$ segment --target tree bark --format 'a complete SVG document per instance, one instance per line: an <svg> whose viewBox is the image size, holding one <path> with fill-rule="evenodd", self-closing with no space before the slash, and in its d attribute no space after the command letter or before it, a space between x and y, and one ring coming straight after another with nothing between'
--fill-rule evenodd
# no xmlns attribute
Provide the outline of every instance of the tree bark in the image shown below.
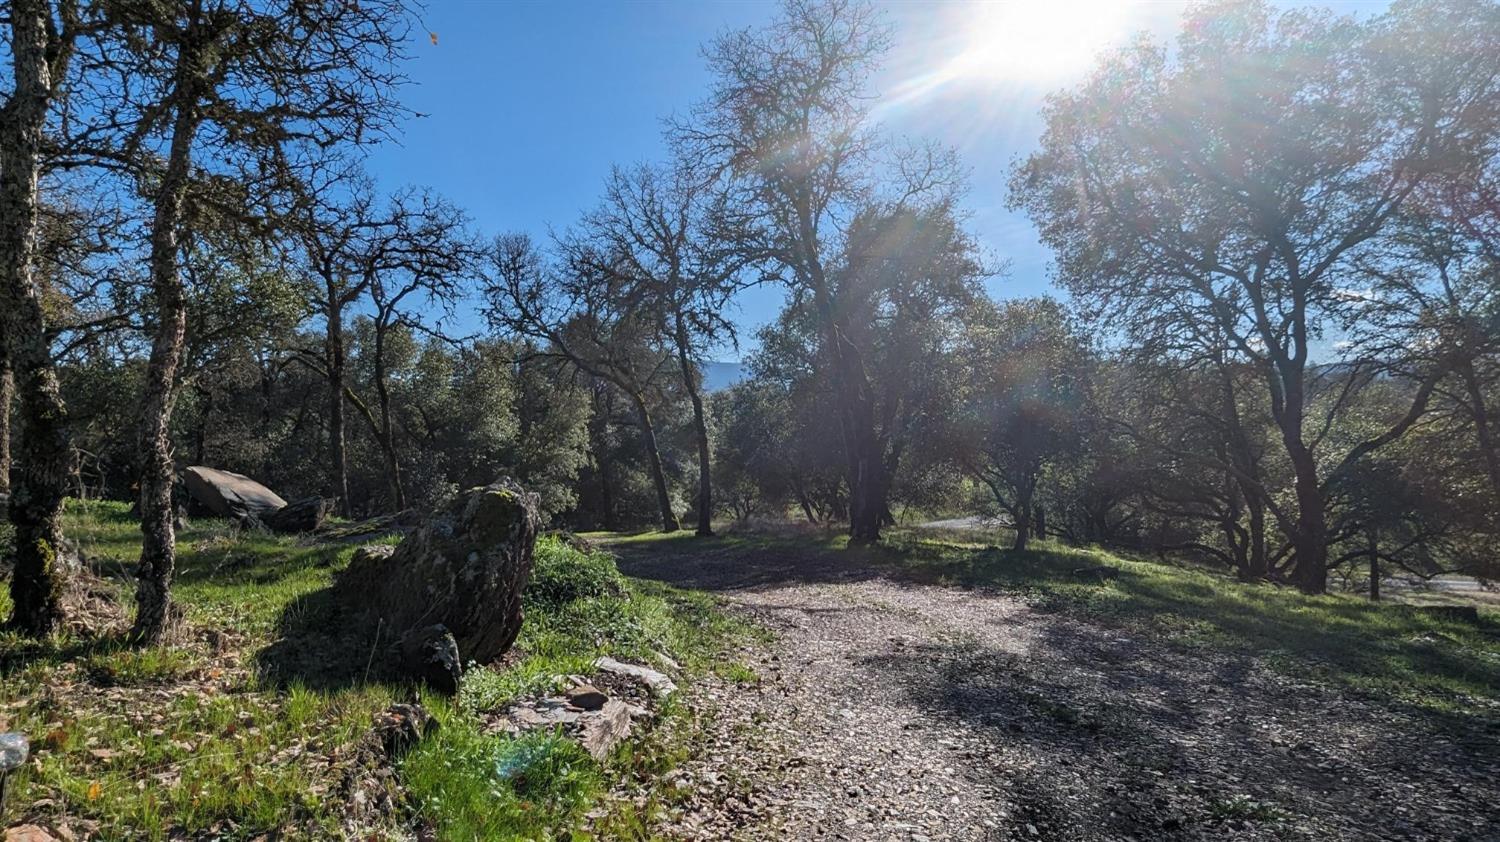
<svg viewBox="0 0 1500 842"><path fill-rule="evenodd" d="M1015 510L1013 516L1015 527L1015 539L1012 548L1017 551L1024 551L1028 549L1034 515L1031 492L1023 487L1018 490Z"/></svg>
<svg viewBox="0 0 1500 842"><path fill-rule="evenodd" d="M345 435L344 396L345 366L341 294L331 280L328 284L327 325L325 341L325 362L329 387L328 400L329 415L328 424L331 481L339 512L346 517L351 516L347 470L347 457Z"/></svg>
<svg viewBox="0 0 1500 842"><path fill-rule="evenodd" d="M1268 374L1272 395L1272 411L1293 471L1297 513L1289 531L1294 552L1293 583L1306 594L1325 594L1327 583L1327 534L1325 502L1315 456L1305 442L1303 432L1305 412L1305 350L1295 356L1286 356L1276 361ZM1305 341L1298 348L1305 349Z"/></svg>
<svg viewBox="0 0 1500 842"><path fill-rule="evenodd" d="M652 420L643 395L633 392L630 396L637 409L659 505L663 533L671 533L680 529L680 525L672 509L669 491Z"/></svg>
<svg viewBox="0 0 1500 842"><path fill-rule="evenodd" d="M15 558L10 588L14 609L9 623L23 633L39 637L52 631L63 617L61 602L66 564L61 518L72 453L68 435L66 409L52 362L39 293L33 274L38 197L39 154L53 80L47 56L51 6L41 0L12 0L9 14L14 91L0 118L0 329L0 340L7 343L14 380L20 394L18 443L21 468L13 472L9 516L15 530Z"/></svg>
<svg viewBox="0 0 1500 842"><path fill-rule="evenodd" d="M683 382L693 408L695 432L697 441L699 470L699 480L696 536L713 536L712 521L713 506L711 470L711 449L705 411L700 389L697 367L691 359L688 335L682 316L679 312L676 317L675 330L676 345Z"/></svg>
<svg viewBox="0 0 1500 842"><path fill-rule="evenodd" d="M8 494L10 490L11 446L11 429L10 422L14 397L14 381L8 353L4 342L0 342L0 494Z"/></svg>
<svg viewBox="0 0 1500 842"><path fill-rule="evenodd" d="M188 188L192 148L200 121L194 77L197 58L192 46L180 45L175 82L176 112L167 163L157 194L150 238L150 277L157 305L157 326L148 363L142 401L142 421L139 448L143 463L140 486L142 549L137 569L137 607L132 636L141 642L155 643L164 632L170 608L170 586L175 566L175 515L172 492L175 475L170 426L175 399L176 374L181 361L186 332L186 299L178 268L178 229Z"/></svg>

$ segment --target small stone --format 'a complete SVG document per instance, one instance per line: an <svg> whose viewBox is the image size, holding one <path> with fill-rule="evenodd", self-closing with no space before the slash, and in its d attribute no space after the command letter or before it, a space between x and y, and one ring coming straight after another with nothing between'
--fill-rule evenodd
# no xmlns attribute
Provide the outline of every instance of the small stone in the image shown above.
<svg viewBox="0 0 1500 842"><path fill-rule="evenodd" d="M25 824L6 829L2 842L60 842L57 838L41 827L33 824Z"/></svg>
<svg viewBox="0 0 1500 842"><path fill-rule="evenodd" d="M664 697L671 695L678 688L671 678L661 672L639 665L624 663L608 657L599 657L595 663L595 668L608 673L629 677L644 684L653 695Z"/></svg>
<svg viewBox="0 0 1500 842"><path fill-rule="evenodd" d="M572 688L565 694L569 703L584 710L598 710L602 708L608 699L604 693L591 685L587 684L582 684Z"/></svg>

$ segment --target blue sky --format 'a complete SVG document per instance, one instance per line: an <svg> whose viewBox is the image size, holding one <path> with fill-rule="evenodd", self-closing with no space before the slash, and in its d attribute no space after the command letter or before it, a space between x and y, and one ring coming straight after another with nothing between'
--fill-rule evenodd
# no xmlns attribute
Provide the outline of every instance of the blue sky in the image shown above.
<svg viewBox="0 0 1500 842"><path fill-rule="evenodd" d="M761 24L777 13L772 2L686 2L489 2L485 0L436 0L423 21L439 38L435 47L424 36L414 46L405 101L425 116L409 122L400 143L375 150L369 167L385 186L429 185L467 209L484 232L525 231L540 236L567 226L596 201L610 166L663 157L662 120L691 107L709 86L700 47L723 29ZM1004 209L1009 164L1032 148L1042 126L1037 114L1046 93L1078 80L1097 51L1145 29L1160 38L1170 34L1184 4L1176 1L1122 3L1099 0L1038 0L1024 3L887 2L879 5L893 27L894 46L872 86L879 97L875 116L891 135L936 140L956 149L972 175L965 203L972 232L989 254L1010 264L1008 273L989 284L997 298L1049 292L1048 256L1027 219ZM742 338L772 318L783 300L780 289L751 290L738 303ZM1335 5L1342 11L1373 11L1384 3L1348 0Z"/></svg>

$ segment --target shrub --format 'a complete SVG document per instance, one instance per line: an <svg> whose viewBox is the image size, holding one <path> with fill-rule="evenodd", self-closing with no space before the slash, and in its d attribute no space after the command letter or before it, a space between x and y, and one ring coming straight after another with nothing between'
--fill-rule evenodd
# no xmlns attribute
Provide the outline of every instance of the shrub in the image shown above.
<svg viewBox="0 0 1500 842"><path fill-rule="evenodd" d="M531 578L523 597L528 608L551 611L564 607L578 600L622 596L625 592L624 581L611 555L601 552L584 552L569 546L559 538L548 536L538 540L535 550L535 564Z"/></svg>

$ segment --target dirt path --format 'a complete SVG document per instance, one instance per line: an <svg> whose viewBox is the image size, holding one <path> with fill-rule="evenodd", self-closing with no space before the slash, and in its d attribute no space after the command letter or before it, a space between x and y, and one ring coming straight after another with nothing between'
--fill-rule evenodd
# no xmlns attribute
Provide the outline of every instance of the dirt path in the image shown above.
<svg viewBox="0 0 1500 842"><path fill-rule="evenodd" d="M706 714L705 750L678 770L681 806L663 832L687 839L997 840L1002 839L1500 839L1500 764L1494 733L1463 735L1416 713L1368 704L1322 687L1296 684L1244 660L1141 639L1063 615L1039 613L1014 596L898 582L824 556L802 560L741 550L678 555L671 551L622 549L621 566L630 573L718 591L778 633L777 642L745 656L760 680L703 684L689 699Z"/></svg>

